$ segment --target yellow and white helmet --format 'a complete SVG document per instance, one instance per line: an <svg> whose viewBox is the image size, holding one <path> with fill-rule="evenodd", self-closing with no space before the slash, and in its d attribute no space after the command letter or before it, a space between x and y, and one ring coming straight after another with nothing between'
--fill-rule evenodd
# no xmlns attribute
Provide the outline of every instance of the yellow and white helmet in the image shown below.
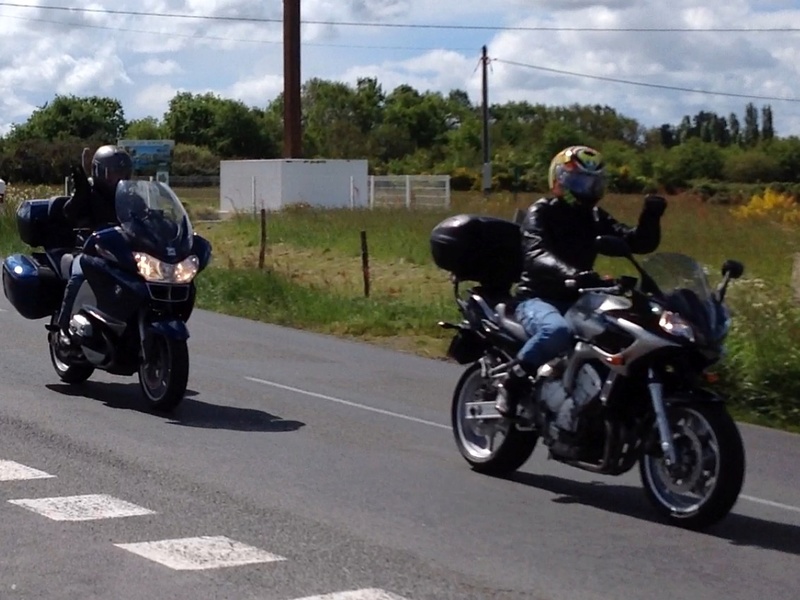
<svg viewBox="0 0 800 600"><path fill-rule="evenodd" d="M555 155L550 164L548 176L549 189L558 196L573 196L578 201L594 205L604 196L606 185L606 178L604 161L600 152L588 146L582 145L575 145L566 148Z"/></svg>

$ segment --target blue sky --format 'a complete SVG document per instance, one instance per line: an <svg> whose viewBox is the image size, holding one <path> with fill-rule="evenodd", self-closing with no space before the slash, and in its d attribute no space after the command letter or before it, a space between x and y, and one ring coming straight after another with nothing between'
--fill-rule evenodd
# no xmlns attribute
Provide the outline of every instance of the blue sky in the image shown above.
<svg viewBox="0 0 800 600"><path fill-rule="evenodd" d="M800 103L776 99L800 97L796 82L800 79L800 3L786 0L710 0L706 2L630 0L301 0L303 21L329 21L335 24L308 24L303 27L302 78L318 77L354 83L359 76L376 76L386 91L405 82L421 90L465 89L477 104L480 100L480 72L477 68L481 46L487 44L492 62L489 78L490 102L518 100L555 105L580 103L608 105L648 126L679 122L681 116L703 110L743 116L746 102L771 106L778 135L800 135ZM0 133L7 132L13 122L24 122L35 108L52 99L56 93L118 97L128 119L163 115L170 99L179 91L212 92L263 107L282 90L282 29L280 23L158 17L166 12L203 17L250 17L280 20L283 0L97 0L20 1L0 4ZM364 27L345 26L341 22L543 28L561 28L555 31ZM688 28L696 31L568 31L562 28L593 28ZM796 32L707 32L697 28L796 28ZM685 90L701 90L776 98L763 99L697 93ZM108 14L109 9L141 12L151 16ZM100 12L47 10L45 5ZM615 79L671 88L630 85Z"/></svg>

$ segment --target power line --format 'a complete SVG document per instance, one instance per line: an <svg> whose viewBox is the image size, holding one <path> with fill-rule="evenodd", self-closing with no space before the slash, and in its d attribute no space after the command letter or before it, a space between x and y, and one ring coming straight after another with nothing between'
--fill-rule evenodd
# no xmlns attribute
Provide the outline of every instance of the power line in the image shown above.
<svg viewBox="0 0 800 600"><path fill-rule="evenodd" d="M752 33L767 32L771 33L782 32L799 32L799 27L721 27L717 28L709 27L700 28L686 27L573 27L551 26L522 26L408 23L365 22L324 20L301 20L303 24L358 27L395 28L447 30L525 31L536 32L550 31L555 32L625 32L668 33L681 32L685 33L704 32L722 33L727 32ZM70 12L149 17L190 19L218 21L282 24L282 18L183 14L179 13L151 12L97 8L71 7L44 5L31 5L9 2L0 2L0 6Z"/></svg>
<svg viewBox="0 0 800 600"><path fill-rule="evenodd" d="M673 90L711 95L716 95L743 98L775 101L800 102L800 98L790 98L743 94L704 90L660 84L640 82L614 78L573 72L551 68L495 58L494 62L509 64L510 65L577 77L620 83L645 87Z"/></svg>
<svg viewBox="0 0 800 600"><path fill-rule="evenodd" d="M74 27L154 35L166 35L162 32L147 30L106 26L87 23L80 23L31 17L13 16L2 15L5 18ZM341 48L348 49L376 49L399 50L435 50L474 51L474 48L458 47L447 48L426 46L372 45L325 43L311 42L303 42L304 46ZM281 44L282 40L271 40L238 38L169 32L169 37L179 37L191 39L264 44Z"/></svg>

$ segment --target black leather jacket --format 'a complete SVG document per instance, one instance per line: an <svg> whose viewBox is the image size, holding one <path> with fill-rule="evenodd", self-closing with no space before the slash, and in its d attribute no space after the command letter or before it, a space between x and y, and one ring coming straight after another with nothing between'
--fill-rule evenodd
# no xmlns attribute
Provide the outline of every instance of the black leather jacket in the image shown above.
<svg viewBox="0 0 800 600"><path fill-rule="evenodd" d="M70 198L64 205L63 209L64 217L76 227L96 230L106 225L118 223L116 212L114 196L109 197L92 186L85 190L76 190Z"/></svg>
<svg viewBox="0 0 800 600"><path fill-rule="evenodd" d="M635 228L619 222L599 207L589 208L557 198L542 198L530 206L522 224L523 269L515 295L517 300L539 297L545 300L563 301L575 301L578 297L578 292L565 286L564 282L583 271L593 270L597 253L593 242L598 235L615 235L625 238L634 253L643 254L655 251L660 243L660 215L643 209L638 224Z"/></svg>

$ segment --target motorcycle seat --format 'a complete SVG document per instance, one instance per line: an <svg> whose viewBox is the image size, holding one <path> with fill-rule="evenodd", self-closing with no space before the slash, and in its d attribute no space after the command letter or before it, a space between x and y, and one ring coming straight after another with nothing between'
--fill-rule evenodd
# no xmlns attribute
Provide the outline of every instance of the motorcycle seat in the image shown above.
<svg viewBox="0 0 800 600"><path fill-rule="evenodd" d="M515 337L521 341L527 341L529 336L521 324L517 322L512 308L505 303L501 302L495 308L501 326Z"/></svg>

